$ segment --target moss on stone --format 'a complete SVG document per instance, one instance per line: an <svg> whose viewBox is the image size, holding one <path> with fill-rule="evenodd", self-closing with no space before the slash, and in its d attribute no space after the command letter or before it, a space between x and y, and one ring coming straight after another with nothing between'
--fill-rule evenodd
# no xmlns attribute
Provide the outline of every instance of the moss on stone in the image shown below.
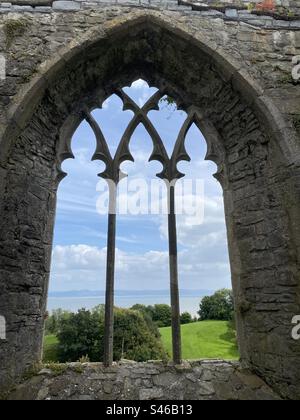
<svg viewBox="0 0 300 420"><path fill-rule="evenodd" d="M65 373L68 368L68 366L67 364L57 363L52 363L44 365L45 368L50 370L52 371L54 376L59 376L64 373Z"/></svg>
<svg viewBox="0 0 300 420"><path fill-rule="evenodd" d="M11 19L5 22L4 27L4 31L6 38L6 44L7 48L9 48L16 37L21 36L23 35L28 25L28 20L24 18L19 18L21 19Z"/></svg>
<svg viewBox="0 0 300 420"><path fill-rule="evenodd" d="M22 377L22 381L26 381L37 375L42 368L43 367L41 363L35 363L29 368L25 371Z"/></svg>
<svg viewBox="0 0 300 420"><path fill-rule="evenodd" d="M84 371L84 365L82 364L77 364L77 365L72 368L72 369L75 373L82 374Z"/></svg>
<svg viewBox="0 0 300 420"><path fill-rule="evenodd" d="M293 83L293 79L291 74L285 74L277 81L281 84L286 84L291 83L291 84Z"/></svg>

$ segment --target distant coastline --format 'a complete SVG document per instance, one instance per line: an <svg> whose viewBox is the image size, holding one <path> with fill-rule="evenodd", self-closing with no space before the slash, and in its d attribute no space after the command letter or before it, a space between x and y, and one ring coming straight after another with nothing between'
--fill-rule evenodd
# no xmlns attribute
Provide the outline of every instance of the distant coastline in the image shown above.
<svg viewBox="0 0 300 420"><path fill-rule="evenodd" d="M53 291L49 292L48 301L48 309L50 312L56 309L62 309L75 312L81 308L90 309L100 304L104 304L105 300L105 291L77 290L79 291ZM117 290L115 293L115 305L119 307L129 308L136 304L150 305L163 303L170 304L170 290ZM212 295L215 292L202 289L198 290L186 289L182 289L180 293L180 298L181 312L189 312L194 316L196 316L199 309L199 305L203 297L208 295Z"/></svg>
<svg viewBox="0 0 300 420"><path fill-rule="evenodd" d="M105 291L99 290L100 291L90 290L73 290L69 291L49 291L49 298L85 297L101 297L105 296ZM167 290L115 290L115 296L123 297L134 296L138 297L153 296L169 296L171 291ZM183 289L179 291L182 297L195 297L197 296L202 297L208 295L212 295L215 291L202 289L197 290L191 289Z"/></svg>

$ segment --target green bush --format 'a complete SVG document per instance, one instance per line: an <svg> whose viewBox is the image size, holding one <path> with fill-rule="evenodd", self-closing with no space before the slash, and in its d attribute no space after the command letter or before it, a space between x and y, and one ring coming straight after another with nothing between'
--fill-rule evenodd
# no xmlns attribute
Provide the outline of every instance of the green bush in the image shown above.
<svg viewBox="0 0 300 420"><path fill-rule="evenodd" d="M100 306L91 311L83 309L74 314L70 314L70 317L66 319L61 323L60 330L57 335L59 342L57 351L58 357L60 362L65 362L76 361L83 357L87 357L92 362L103 361L104 345L104 307ZM115 308L114 313L114 360L118 361L122 358L138 361L146 361L152 359L164 359L166 355L159 337L159 333L155 325L150 328L144 317L140 312L132 310Z"/></svg>
<svg viewBox="0 0 300 420"><path fill-rule="evenodd" d="M136 310L140 312L144 315L144 317L149 319L149 318L155 323L158 328L167 327L171 326L172 320L172 313L171 308L169 305L165 304L157 304L153 306L147 306L140 304L136 304L130 309Z"/></svg>
<svg viewBox="0 0 300 420"><path fill-rule="evenodd" d="M140 362L149 360L164 359L166 356L163 346L160 340L160 335L158 330L153 323L151 327L140 312L126 309L115 309L115 316L114 339L114 359L119 360L123 358Z"/></svg>
<svg viewBox="0 0 300 420"><path fill-rule="evenodd" d="M231 321L234 316L234 305L233 294L231 290L225 289L217 291L213 296L207 296L203 298L200 304L200 309L198 313L200 317L200 320L216 320Z"/></svg>
<svg viewBox="0 0 300 420"><path fill-rule="evenodd" d="M52 311L51 315L48 315L46 319L45 326L45 334L48 335L54 335L58 334L61 325L64 320L69 318L71 314L69 311L66 311L61 309L57 309L57 310Z"/></svg>
<svg viewBox="0 0 300 420"><path fill-rule="evenodd" d="M181 315L180 320L182 325L189 324L193 322L194 322L191 314L187 312L183 312Z"/></svg>
<svg viewBox="0 0 300 420"><path fill-rule="evenodd" d="M158 304L154 305L153 317L152 318L159 328L164 327L171 326L172 320L172 313L171 308L169 305L165 304Z"/></svg>
<svg viewBox="0 0 300 420"><path fill-rule="evenodd" d="M58 354L59 362L67 362L76 361L87 355L92 362L102 361L103 357L104 318L101 311L89 311L82 309L76 313L72 313L69 318L64 320L61 325L57 337L59 341L57 353Z"/></svg>
<svg viewBox="0 0 300 420"><path fill-rule="evenodd" d="M136 304L130 309L138 311L143 314L146 321L149 325L153 327L153 322L155 325L155 329L157 332L157 328L170 327L172 323L172 310L170 305L164 304L157 304L153 306L148 306L141 304ZM186 324L196 322L197 318L193 319L191 313L185 312L180 315L181 324Z"/></svg>

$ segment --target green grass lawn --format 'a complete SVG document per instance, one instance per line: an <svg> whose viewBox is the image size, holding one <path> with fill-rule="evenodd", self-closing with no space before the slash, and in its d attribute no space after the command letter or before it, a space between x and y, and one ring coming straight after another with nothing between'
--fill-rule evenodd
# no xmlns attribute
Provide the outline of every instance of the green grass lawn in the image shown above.
<svg viewBox="0 0 300 420"><path fill-rule="evenodd" d="M46 362L56 362L58 361L57 354L57 348L58 340L56 336L54 335L46 335L44 339L44 344L43 361Z"/></svg>
<svg viewBox="0 0 300 420"><path fill-rule="evenodd" d="M203 321L182 326L182 341L183 359L216 359L235 360L239 358L238 348L237 348L235 332L228 321ZM171 328L161 328L160 331L164 345L170 355L172 354L171 333Z"/></svg>

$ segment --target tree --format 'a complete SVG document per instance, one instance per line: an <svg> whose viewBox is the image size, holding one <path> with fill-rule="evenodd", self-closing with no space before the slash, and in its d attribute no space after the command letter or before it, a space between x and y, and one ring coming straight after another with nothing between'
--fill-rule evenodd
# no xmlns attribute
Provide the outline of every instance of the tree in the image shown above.
<svg viewBox="0 0 300 420"><path fill-rule="evenodd" d="M93 311L93 312L82 309L76 313L72 313L69 318L63 321L59 332L57 335L59 341L57 354L60 362L70 362L79 360L81 357L88 356L91 362L102 361L103 359L104 344L103 340L104 334L104 317L99 311Z"/></svg>
<svg viewBox="0 0 300 420"><path fill-rule="evenodd" d="M192 323L193 321L193 319L190 313L186 312L184 312L181 314L180 321L182 325Z"/></svg>
<svg viewBox="0 0 300 420"><path fill-rule="evenodd" d="M234 312L234 305L233 294L231 290L223 289L218 291L212 296L207 296L203 298L200 304L200 309L198 313L200 317L200 320L232 320Z"/></svg>
<svg viewBox="0 0 300 420"><path fill-rule="evenodd" d="M159 334L157 330L156 334L153 333L153 325L151 329L143 316L141 312L132 310L116 308L115 313L114 342L114 359L119 360L123 358L140 362L149 360L164 359L166 355L161 342L158 338Z"/></svg>
<svg viewBox="0 0 300 420"><path fill-rule="evenodd" d="M170 306L166 304L155 304L154 307L153 317L153 321L157 324L158 328L171 326L172 320L172 311Z"/></svg>
<svg viewBox="0 0 300 420"><path fill-rule="evenodd" d="M158 328L171 326L172 318L172 313L171 308L169 305L165 304L157 304L153 306L147 306L140 304L136 304L130 309L136 310L140 312L144 315L145 318L149 318L155 323Z"/></svg>
<svg viewBox="0 0 300 420"><path fill-rule="evenodd" d="M154 324L153 318L154 308L153 306L148 306L141 304L135 304L135 305L131 307L131 310L137 311L141 313L149 328L157 338L160 338L160 334L157 326L155 322Z"/></svg>
<svg viewBox="0 0 300 420"><path fill-rule="evenodd" d="M155 310L154 306L148 305L150 306L148 306L141 304L134 304L130 309L137 311L138 311L144 315L145 317L149 319L149 318L153 321L154 314Z"/></svg>
<svg viewBox="0 0 300 420"><path fill-rule="evenodd" d="M104 352L104 307L100 306L91 311L88 311L83 309L72 315L63 322L58 335L59 344L58 347L58 356L60 362L65 362L76 361L83 357L87 356L91 362L102 361ZM150 328L141 312L132 310L115 308L114 313L114 360L118 361L122 358L140 361L146 361L150 359L164 359L166 355L159 337L159 333L155 325Z"/></svg>
<svg viewBox="0 0 300 420"><path fill-rule="evenodd" d="M71 313L62 309L57 309L52 311L51 315L48 316L45 323L45 331L46 335L55 335L58 333L63 320L69 318Z"/></svg>

